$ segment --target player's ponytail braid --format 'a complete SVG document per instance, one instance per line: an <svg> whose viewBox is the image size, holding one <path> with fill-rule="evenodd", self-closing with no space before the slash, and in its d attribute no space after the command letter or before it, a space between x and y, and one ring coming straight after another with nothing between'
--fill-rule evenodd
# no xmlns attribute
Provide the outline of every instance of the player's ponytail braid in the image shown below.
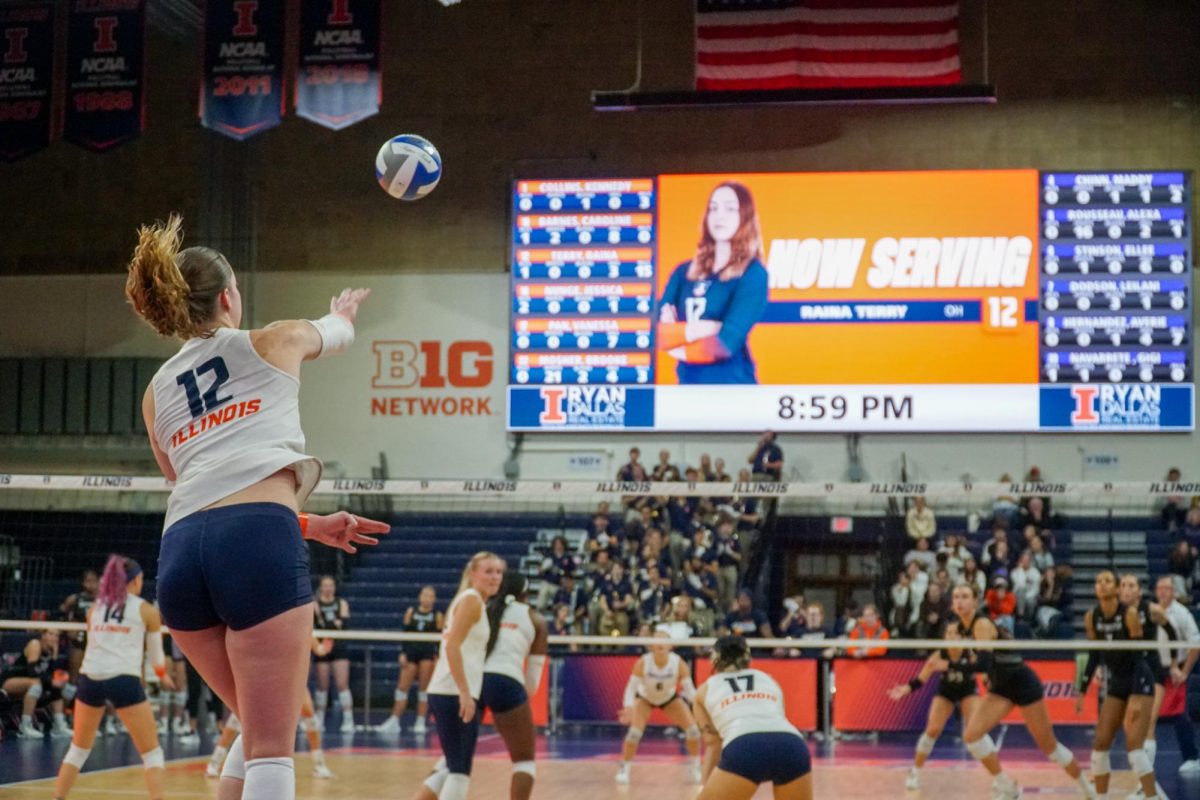
<svg viewBox="0 0 1200 800"><path fill-rule="evenodd" d="M486 611L490 626L489 637L486 648L485 653L490 656L498 640L503 615L509 604L524 598L527 592L527 580L525 576L513 570L506 570L503 576L499 591L487 603Z"/></svg>
<svg viewBox="0 0 1200 800"><path fill-rule="evenodd" d="M138 228L139 241L129 265L125 293L136 312L162 336L186 339L204 335L206 325L215 313L219 294L232 283L232 270L224 256L211 248L195 247L181 250L182 218L173 213L165 224L160 222Z"/></svg>

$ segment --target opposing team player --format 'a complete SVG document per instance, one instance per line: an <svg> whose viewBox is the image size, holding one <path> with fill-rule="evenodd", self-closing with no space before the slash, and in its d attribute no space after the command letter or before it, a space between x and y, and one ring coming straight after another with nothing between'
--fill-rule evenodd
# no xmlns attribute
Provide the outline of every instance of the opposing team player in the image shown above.
<svg viewBox="0 0 1200 800"><path fill-rule="evenodd" d="M1064 769L1076 782L1085 798L1096 798L1070 750L1057 741L1043 697L1045 687L1017 650L967 649L967 660L973 671L986 674L989 689L967 721L964 733L964 742L969 753L978 760L993 777L992 788L994 800L1015 800L1021 796L1020 787L1002 770L997 747L987 733L1015 708L1019 710L1029 732L1038 747L1050 760ZM958 633L964 640L991 641L1010 637L988 618L977 614L979 588L975 584L959 583L952 592L952 608L957 619Z"/></svg>
<svg viewBox="0 0 1200 800"><path fill-rule="evenodd" d="M417 682L417 713L412 732L421 736L427 732L428 698L427 691L437 657L437 644L428 642L406 642L400 656L400 670L392 714L377 730L382 733L397 734L401 729L401 720L407 706L409 693L413 683ZM406 610L403 621L403 630L408 632L429 633L440 631L443 625L443 614L435 609L437 597L434 586L426 586L421 589L416 607L411 606Z"/></svg>
<svg viewBox="0 0 1200 800"><path fill-rule="evenodd" d="M698 800L750 800L761 783L772 783L775 800L811 800L813 793L810 754L799 732L786 718L783 691L776 681L764 672L750 668L751 655L747 643L741 636L727 635L717 640L713 650L713 674L696 693L694 709L705 740L704 785Z"/></svg>
<svg viewBox="0 0 1200 800"><path fill-rule="evenodd" d="M535 752L536 734L530 701L540 685L548 650L549 627L544 618L528 604L528 581L522 574L511 570L505 572L499 592L489 600L487 612L490 628L481 699L482 706L492 712L496 728L504 740L513 764L510 792L510 800L529 800L536 776Z"/></svg>
<svg viewBox="0 0 1200 800"><path fill-rule="evenodd" d="M429 688L430 701L444 757L415 796L415 800L466 800L481 714L477 703L482 691L484 667L490 628L486 607L487 600L498 592L505 567L504 561L492 552L481 552L474 555L465 568L459 590L446 613L446 627L440 647L439 657Z"/></svg>
<svg viewBox="0 0 1200 800"><path fill-rule="evenodd" d="M655 632L654 637L663 639L663 644L654 644L635 664L625 690L624 704L619 714L619 721L630 726L623 744L622 758L616 778L618 784L629 784L632 763L650 717L654 709L661 709L671 722L685 732L691 779L695 784L702 781L700 757L700 731L688 705L693 702L696 691L687 662L671 649L669 632L661 629Z"/></svg>
<svg viewBox="0 0 1200 800"><path fill-rule="evenodd" d="M0 691L12 700L21 699L21 715L18 737L40 739L46 735L33 724L33 715L40 708L48 708L53 715L53 723L49 732L52 737L65 738L72 735L64 714L64 691L70 691L69 676L65 654L60 652L60 638L58 632L47 630L29 638L21 652L11 665L0 672Z"/></svg>
<svg viewBox="0 0 1200 800"><path fill-rule="evenodd" d="M947 647L930 655L917 676L906 684L897 685L889 691L889 697L896 702L917 691L936 674L940 674L939 685L929 709L926 727L917 743L913 764L907 776L905 788L911 792L920 788L920 771L928 759L938 738L942 733L956 706L959 707L964 724L975 711L980 701L974 672L965 650L948 643ZM944 638L951 641L961 639L957 626L953 622L945 629Z"/></svg>
<svg viewBox="0 0 1200 800"><path fill-rule="evenodd" d="M204 247L181 248L181 219L174 214L166 224L143 227L128 271L126 294L137 313L162 335L182 338L185 344L156 373L142 401L152 451L164 475L174 483L166 513L157 584L161 612L183 654L242 723L243 735L235 741L225 767L244 765L246 800L293 800L295 793L293 750L313 626L312 592L306 537L355 553L356 546L376 543L371 533L385 533L389 526L342 512L329 515L299 515L299 509L320 478L321 462L305 454L299 415L300 368L305 361L342 352L353 342L355 316L368 291L347 289L331 301L329 314L315 321L280 321L258 330L241 331L242 301L233 270L222 253Z"/></svg>
<svg viewBox="0 0 1200 800"><path fill-rule="evenodd" d="M768 301L768 273L762 262L761 230L752 194L743 184L727 180L712 190L702 222L700 239L694 258L674 268L660 300L658 335L659 347L676 359L679 384L757 384L756 367L747 343L750 330L762 316Z"/></svg>
<svg viewBox="0 0 1200 800"><path fill-rule="evenodd" d="M165 669L161 619L158 609L140 597L145 577L136 561L112 554L106 565L95 602L87 614L88 634L75 702L75 723L72 742L58 773L54 796L58 800L65 800L89 755L105 712L106 704L111 704L128 731L142 759L150 798L157 800L163 797L164 755L159 743L154 713L147 699L142 680L145 656L167 691L175 688Z"/></svg>
<svg viewBox="0 0 1200 800"><path fill-rule="evenodd" d="M319 656L314 649L314 665L317 688L314 696L316 716L319 725L323 727L328 703L331 680L336 688L341 716L340 733L353 733L355 729L353 714L353 697L349 686L350 662L343 639L330 639L331 648ZM337 595L337 582L333 576L325 575L320 578L314 609L314 627L318 630L344 630L350 618L349 602Z"/></svg>
<svg viewBox="0 0 1200 800"><path fill-rule="evenodd" d="M1123 604L1136 608L1143 633L1143 639L1154 642L1175 639L1176 635L1163 607L1143 597L1142 587L1137 576L1127 573L1120 578L1120 599ZM1147 727L1143 749L1152 769L1156 756L1157 747L1156 734L1157 724L1171 670L1162 664L1160 651L1156 648L1145 652L1146 661L1154 677L1155 682L1153 703ZM1126 725L1132 724L1135 711L1131 705L1126 712ZM1162 787L1155 784L1158 794L1165 797Z"/></svg>
<svg viewBox="0 0 1200 800"><path fill-rule="evenodd" d="M1130 765L1141 786L1142 794L1151 800L1157 796L1152 763L1142 748L1153 705L1155 678L1143 651L1091 651L1084 671L1077 680L1076 712L1082 713L1084 696L1096 669L1104 666L1107 692L1100 709L1095 735L1091 763L1096 793L1101 800L1107 800L1111 774L1110 751L1114 739L1123 724ZM1095 578L1095 592L1098 603L1085 614L1085 629L1089 640L1126 641L1143 639L1144 633L1137 606L1127 606L1120 602L1117 578L1113 572L1104 569ZM1131 710L1132 714L1127 720L1126 712Z"/></svg>

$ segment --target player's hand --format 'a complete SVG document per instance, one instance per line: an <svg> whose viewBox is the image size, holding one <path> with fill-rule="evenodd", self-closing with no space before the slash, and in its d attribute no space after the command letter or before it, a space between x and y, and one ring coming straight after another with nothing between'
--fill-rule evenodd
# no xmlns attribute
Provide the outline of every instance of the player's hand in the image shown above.
<svg viewBox="0 0 1200 800"><path fill-rule="evenodd" d="M632 717L632 709L629 707L622 707L618 712L618 720L621 724L626 725L630 724Z"/></svg>
<svg viewBox="0 0 1200 800"><path fill-rule="evenodd" d="M330 312L341 316L354 324L360 304L368 297L371 291L370 289L356 289L346 288L337 296L331 299Z"/></svg>
<svg viewBox="0 0 1200 800"><path fill-rule="evenodd" d="M309 514L306 534L307 538L353 554L357 552L356 545L375 545L379 542L375 536L390 532L390 524L354 515L344 511L328 515Z"/></svg>
<svg viewBox="0 0 1200 800"><path fill-rule="evenodd" d="M459 717L465 723L470 723L474 718L476 714L476 703L473 697L468 693L464 692L460 692L459 697Z"/></svg>
<svg viewBox="0 0 1200 800"><path fill-rule="evenodd" d="M933 658L930 663L935 671L944 672L948 670L950 665L947 660L939 656Z"/></svg>
<svg viewBox="0 0 1200 800"><path fill-rule="evenodd" d="M1182 670L1177 666L1172 666L1170 669L1170 676L1174 685L1181 685L1185 684L1187 679Z"/></svg>
<svg viewBox="0 0 1200 800"><path fill-rule="evenodd" d="M910 686L906 684L900 684L891 688L888 693L889 698L894 701L898 701L909 695L912 691Z"/></svg>

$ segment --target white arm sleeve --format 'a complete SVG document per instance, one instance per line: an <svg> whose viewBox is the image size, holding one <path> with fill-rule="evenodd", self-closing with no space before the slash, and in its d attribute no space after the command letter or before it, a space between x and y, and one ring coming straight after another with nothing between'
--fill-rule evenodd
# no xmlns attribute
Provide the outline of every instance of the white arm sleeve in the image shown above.
<svg viewBox="0 0 1200 800"><path fill-rule="evenodd" d="M163 645L163 637L160 631L146 633L146 645L151 665L156 671L165 666L165 657Z"/></svg>
<svg viewBox="0 0 1200 800"><path fill-rule="evenodd" d="M631 675L625 689L624 698L624 706L628 708L633 706L637 695L637 689L641 687L642 681L637 675Z"/></svg>
<svg viewBox="0 0 1200 800"><path fill-rule="evenodd" d="M348 320L339 314L330 313L319 319L309 321L317 330L322 340L322 348L317 357L332 355L345 351L353 342L355 337L354 325Z"/></svg>
<svg viewBox="0 0 1200 800"><path fill-rule="evenodd" d="M537 691L541 683L544 665L548 656L542 655L530 655L528 658L525 673L525 685L527 693L532 697Z"/></svg>
<svg viewBox="0 0 1200 800"><path fill-rule="evenodd" d="M692 679L689 677L682 680L681 685L681 697L690 704L694 702L697 690Z"/></svg>

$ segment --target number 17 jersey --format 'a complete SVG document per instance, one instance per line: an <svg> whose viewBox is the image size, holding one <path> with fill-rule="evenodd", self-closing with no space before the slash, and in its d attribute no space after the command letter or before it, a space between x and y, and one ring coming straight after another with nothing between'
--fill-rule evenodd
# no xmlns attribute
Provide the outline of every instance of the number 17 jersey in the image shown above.
<svg viewBox="0 0 1200 800"><path fill-rule="evenodd" d="M169 498L164 530L180 519L257 482L288 466L295 470L298 502L301 506L321 476L321 462L304 455L305 439L299 420L299 380L264 360L253 347L249 331L218 327L210 337L189 339L157 372L152 382L155 410L153 437L167 456L178 478Z"/></svg>
<svg viewBox="0 0 1200 800"><path fill-rule="evenodd" d="M793 733L799 736L799 731L788 720L785 713L783 691L777 682L767 673L754 669L746 669L733 672L714 673L707 681L704 702L705 709L725 744L740 736L755 733Z"/></svg>

